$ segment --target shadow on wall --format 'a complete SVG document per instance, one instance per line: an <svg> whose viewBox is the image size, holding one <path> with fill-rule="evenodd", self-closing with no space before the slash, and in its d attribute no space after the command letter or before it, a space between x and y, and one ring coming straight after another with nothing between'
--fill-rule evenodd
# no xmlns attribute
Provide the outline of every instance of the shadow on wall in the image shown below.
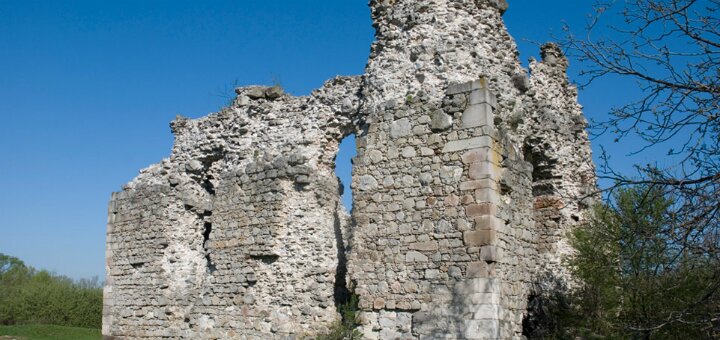
<svg viewBox="0 0 720 340"><path fill-rule="evenodd" d="M544 272L534 284L528 297L527 308L527 314L523 317L522 324L522 334L529 339L537 339L554 338L560 335L560 331L563 326L563 321L567 313L571 313L571 309L569 296L570 292L565 280L550 272Z"/></svg>
<svg viewBox="0 0 720 340"><path fill-rule="evenodd" d="M352 222L351 215L345 213L338 207L335 212L335 225L334 223L338 263L335 275L335 288L334 295L336 307L346 304L350 298L350 293L347 283L347 254ZM335 173L339 180L339 192L341 196L341 203L349 214L352 210L352 202L353 198L351 185L352 181L352 175L353 159L357 153L355 134L350 134L341 140L338 153L335 159Z"/></svg>

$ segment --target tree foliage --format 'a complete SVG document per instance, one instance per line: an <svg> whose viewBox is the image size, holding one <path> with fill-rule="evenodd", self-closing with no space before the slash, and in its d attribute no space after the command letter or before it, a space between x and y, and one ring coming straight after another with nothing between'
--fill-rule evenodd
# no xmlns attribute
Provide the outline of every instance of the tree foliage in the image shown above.
<svg viewBox="0 0 720 340"><path fill-rule="evenodd" d="M358 308L358 299L357 295L352 294L345 303L338 305L338 311L341 316L330 328L326 334L322 334L315 337L315 340L359 340L363 338L363 334L356 329L358 325L356 321L357 315L356 315Z"/></svg>
<svg viewBox="0 0 720 340"><path fill-rule="evenodd" d="M637 184L653 185L655 189L673 196L674 204L666 208L673 212L673 224L685 230L681 236L689 239L681 244L687 251L717 258L720 242L720 0L627 0L597 3L595 16L587 28L587 35L579 37L569 33L562 43L570 55L581 61L584 69L581 74L588 83L602 77L613 76L634 81L642 92L636 100L612 109L607 119L593 123L595 133L613 133L618 141L633 137L645 141L633 152L641 152L647 148L666 149L668 156L656 163L636 165L639 174L617 173L607 161L600 164L600 176L615 183L614 187ZM610 26L603 25L607 12L618 10L624 21Z"/></svg>
<svg viewBox="0 0 720 340"><path fill-rule="evenodd" d="M616 192L610 204L596 207L592 218L587 224L573 232L571 240L578 253L569 262L571 268L581 283L572 296L569 311L561 311L560 316L564 319L563 335L603 336L609 338L656 339L674 339L679 338L708 339L720 336L720 280L717 269L720 264L717 258L709 257L704 254L691 252L677 243L676 232L683 232L674 228L675 217L670 208L675 204L673 197L668 196L656 187L644 185L624 188Z"/></svg>
<svg viewBox="0 0 720 340"><path fill-rule="evenodd" d="M0 253L0 324L4 325L21 324L49 324L93 328L100 328L102 315L102 290L101 285L97 279L75 281L67 277L55 275L43 270L38 271L31 267L27 266L17 258Z"/></svg>
<svg viewBox="0 0 720 340"><path fill-rule="evenodd" d="M569 29L562 43L570 56L581 62L583 70L581 74L587 85L601 78L633 81L641 92L635 100L612 109L607 118L593 123L594 133L614 135L616 141L641 141L632 152L639 153L649 148L666 151L668 156L654 163L636 165L637 174L619 173L609 165L608 156L603 153L599 171L600 177L614 183L607 188L608 206L597 212L593 228L582 229L574 238L580 255L575 265L580 277L588 282L584 306L600 314L582 313L593 317L588 329L642 337L648 334L667 337L705 337L713 326L717 336L719 322L717 293L720 275L720 0L617 0L598 2L584 36L573 35ZM622 20L613 22L612 13L618 13Z"/></svg>

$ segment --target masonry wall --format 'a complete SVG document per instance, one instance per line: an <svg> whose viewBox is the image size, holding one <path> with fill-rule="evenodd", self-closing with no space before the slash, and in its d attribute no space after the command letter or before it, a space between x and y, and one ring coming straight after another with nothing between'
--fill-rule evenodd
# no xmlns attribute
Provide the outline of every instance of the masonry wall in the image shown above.
<svg viewBox="0 0 720 340"><path fill-rule="evenodd" d="M397 1L370 1L377 34L366 71L361 112L368 114L368 132L361 138L353 181L356 194L353 237L350 241L350 280L360 298L362 329L367 338L522 338L524 320L531 312L527 304L551 289L563 289L569 277L560 261L572 252L565 239L566 232L584 218L582 198L594 189L594 171L576 90L566 79L567 60L555 45L542 46L542 61L531 61L531 73L521 67L514 42L505 29L500 16L507 7L505 1Z"/></svg>
<svg viewBox="0 0 720 340"><path fill-rule="evenodd" d="M279 88L254 87L238 89L238 96L232 106L220 112L198 120L179 118L171 124L176 140L171 157L145 170L121 192L114 194L110 203L107 242L107 266L103 334L116 338L251 338L273 336L277 338L325 331L338 317L336 310L337 283L344 280L344 268L337 264L343 250L341 226L347 221L339 201L339 184L333 171L339 140L352 131L358 82L357 78L336 78L308 97L292 97L282 94Z"/></svg>
<svg viewBox="0 0 720 340"><path fill-rule="evenodd" d="M170 157L144 171L110 199L103 334L110 338L258 338L291 339L323 333L340 317L336 309L351 292L359 296L359 329L367 339L520 339L527 330L537 297L552 289L560 289L571 281L561 259L573 252L565 240L566 231L583 221L595 180L584 120L575 89L566 78L567 60L554 44L542 46L540 61L530 61L530 73L521 67L514 42L505 29L501 17L508 5L502 0L374 0L370 2L376 35L364 76L335 78L307 97L291 97L275 86L237 88L237 98L228 108L195 121L179 117L171 125L176 140ZM350 217L339 203L341 188L332 170L340 139L355 132L358 151L353 167L353 211Z"/></svg>
<svg viewBox="0 0 720 340"><path fill-rule="evenodd" d="M518 308L513 300L514 278L507 273L517 254L525 252L506 223L509 218L502 201L501 181L504 171L503 147L494 123L493 109L497 106L495 95L487 89L487 80L451 85L440 108L427 105L425 97L408 95L406 102L388 101L381 115L375 116L363 141L354 175L357 199L350 269L356 292L361 298L363 333L372 338L384 339L424 337L429 338L508 338L513 334L512 322L503 322L515 317L511 308Z"/></svg>

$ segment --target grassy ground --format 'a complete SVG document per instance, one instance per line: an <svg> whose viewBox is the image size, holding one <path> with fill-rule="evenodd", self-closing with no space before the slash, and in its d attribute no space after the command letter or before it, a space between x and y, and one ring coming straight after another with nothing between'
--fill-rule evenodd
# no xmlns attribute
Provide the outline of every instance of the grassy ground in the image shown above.
<svg viewBox="0 0 720 340"><path fill-rule="evenodd" d="M95 340L102 339L101 333L99 329L92 329L73 327L69 327L49 325L15 325L11 326L0 326L0 340L7 340L11 339L24 340Z"/></svg>

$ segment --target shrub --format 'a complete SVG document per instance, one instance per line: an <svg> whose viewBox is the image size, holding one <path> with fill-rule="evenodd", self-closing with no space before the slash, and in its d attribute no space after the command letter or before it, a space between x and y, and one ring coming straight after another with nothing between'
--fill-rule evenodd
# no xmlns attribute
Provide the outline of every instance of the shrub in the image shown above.
<svg viewBox="0 0 720 340"><path fill-rule="evenodd" d="M675 339L680 338L709 339L717 336L720 328L720 281L718 275L718 258L707 253L693 251L692 242L704 243L717 241L710 235L688 235L672 213L674 199L651 186L637 186L621 190L614 195L607 205L597 206L589 223L572 232L571 241L578 254L568 261L571 269L582 284L570 294L571 312L559 310L556 315L563 325L558 338L595 337L645 339Z"/></svg>
<svg viewBox="0 0 720 340"><path fill-rule="evenodd" d="M358 306L358 300L357 295L352 294L347 302L338 306L338 310L341 316L341 318L334 323L327 334L318 335L315 340L359 340L363 338L363 334L356 330L357 325L356 321Z"/></svg>
<svg viewBox="0 0 720 340"><path fill-rule="evenodd" d="M97 279L75 281L67 277L53 274L43 270L38 271L31 267L25 265L21 260L0 253L0 324L6 325L19 324L48 324L92 328L100 328L102 316L102 290L101 285Z"/></svg>

